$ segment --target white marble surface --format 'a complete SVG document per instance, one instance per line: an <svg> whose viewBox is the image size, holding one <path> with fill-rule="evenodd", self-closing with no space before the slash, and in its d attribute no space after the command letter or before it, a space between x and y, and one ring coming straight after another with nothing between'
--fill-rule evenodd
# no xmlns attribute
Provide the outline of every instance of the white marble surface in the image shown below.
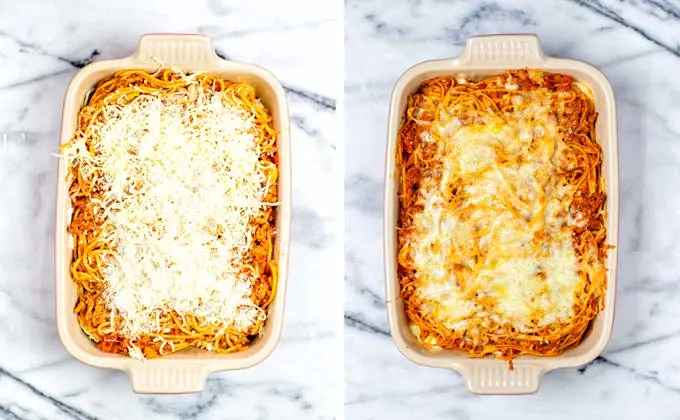
<svg viewBox="0 0 680 420"><path fill-rule="evenodd" d="M120 0L115 2L77 1L0 0L0 419L319 419L332 418L336 406L339 335L340 301L335 315L327 304L313 296L337 295L341 281L340 270L328 270L328 266L338 266L342 252L339 237L341 200L326 187L335 179L340 190L340 171L335 124L335 103L340 90L339 55L328 48L341 31L337 11L313 0L256 2L250 1L156 1ZM53 269L54 190L56 183L56 152L63 94L72 75L88 61L126 56L134 51L139 35L150 32L202 33L211 36L219 53L231 59L256 63L270 69L287 88L292 122L294 220L290 278L282 339L273 354L259 366L246 370L211 375L202 395L144 396L133 394L126 374L87 366L75 361L60 344L54 320Z"/></svg>
<svg viewBox="0 0 680 420"><path fill-rule="evenodd" d="M346 7L346 156L346 254L347 262L345 334L346 415L348 419L564 419L680 419L680 189L680 2L673 0L582 1L578 0L540 1L428 1L348 0ZM508 397L469 395L459 375L449 371L417 366L398 353L389 335L384 304L381 232L381 203L386 121L389 95L398 76L413 64L428 59L458 56L468 36L479 33L538 33L545 51L551 55L588 61L602 69L614 87L618 109L621 182L621 207L617 306L614 335L604 355L585 368L557 371L545 375L537 395Z"/></svg>

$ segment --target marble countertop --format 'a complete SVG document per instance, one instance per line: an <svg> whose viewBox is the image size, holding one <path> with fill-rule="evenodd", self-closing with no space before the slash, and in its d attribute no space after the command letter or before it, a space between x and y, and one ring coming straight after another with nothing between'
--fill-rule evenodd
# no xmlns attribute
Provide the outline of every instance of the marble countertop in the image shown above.
<svg viewBox="0 0 680 420"><path fill-rule="evenodd" d="M110 2L24 0L19 2L3 2L0 18L0 226L0 419L82 419L327 419L333 416L339 381L334 372L339 364L339 326L340 301L335 315L327 303L312 296L337 295L342 281L339 268L329 275L328 266L338 266L341 252L339 229L341 200L327 188L328 180L341 179L335 132L335 112L339 81L334 79L340 58L328 46L340 31L340 23L333 8L312 1L272 2L253 8L250 1L145 1L125 0ZM53 248L56 157L62 100L68 82L78 69L91 61L127 56L134 51L139 35L151 32L203 33L211 37L218 52L229 59L255 63L268 68L286 85L292 124L294 218L289 280L283 334L278 346L268 360L248 370L212 374L203 393L194 395L146 396L134 394L125 373L85 366L66 353L58 338L54 319ZM268 13L256 12L262 6Z"/></svg>
<svg viewBox="0 0 680 420"><path fill-rule="evenodd" d="M346 288L345 341L346 419L477 419L496 418L524 420L539 419L680 419L680 167L680 2L669 0L456 1L417 0L398 2L383 0L346 1L346 80L345 84L346 132ZM469 395L460 376L450 371L419 366L405 359L392 344L386 319L381 235L383 168L389 96L396 79L411 65L429 59L458 56L468 36L491 33L537 33L547 55L585 60L599 67L610 80L615 92L618 111L621 194L621 206L617 304L614 334L605 353L584 368L557 371L545 374L538 394L514 397Z"/></svg>

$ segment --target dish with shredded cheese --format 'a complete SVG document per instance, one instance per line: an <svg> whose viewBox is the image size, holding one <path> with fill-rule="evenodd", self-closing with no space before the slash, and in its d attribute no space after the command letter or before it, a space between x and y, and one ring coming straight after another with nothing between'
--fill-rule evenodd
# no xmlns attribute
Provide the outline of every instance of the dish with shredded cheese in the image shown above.
<svg viewBox="0 0 680 420"><path fill-rule="evenodd" d="M122 70L97 85L78 116L78 128L61 152L68 165L69 194L72 208L70 228L73 244L71 274L78 291L75 309L82 330L104 351L128 355L138 359L159 357L190 347L225 353L243 350L262 332L277 286L277 265L273 255L278 177L276 135L269 112L256 95L254 87L247 83L230 81L209 73L183 73L168 68L151 73L141 70Z"/></svg>
<svg viewBox="0 0 680 420"><path fill-rule="evenodd" d="M430 349L457 349L472 357L492 357L511 361L519 355L555 356L581 343L592 321L604 306L607 277L606 191L602 174L602 153L594 132L597 116L590 90L569 76L522 68L477 81L447 76L427 80L409 99L399 135L397 161L400 173L398 235L398 273L404 305L411 329L420 344Z"/></svg>

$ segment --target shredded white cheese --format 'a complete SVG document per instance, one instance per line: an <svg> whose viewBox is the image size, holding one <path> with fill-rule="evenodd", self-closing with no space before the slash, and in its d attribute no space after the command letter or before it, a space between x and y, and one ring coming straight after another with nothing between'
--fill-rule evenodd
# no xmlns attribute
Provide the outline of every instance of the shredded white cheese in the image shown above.
<svg viewBox="0 0 680 420"><path fill-rule="evenodd" d="M181 314L195 314L212 324L246 330L266 315L250 298L252 282L260 275L244 265L244 259L253 242L253 220L262 214L263 202L269 187L260 159L260 151L255 134L252 115L217 92L207 91L194 82L187 91L164 98L144 93L127 105L109 105L104 108L103 120L89 127L87 133L78 132L71 144L62 153L71 165L78 165L85 178L92 180L99 173L104 191L102 200L94 203L106 222L106 238L115 253L102 272L107 286L104 296L110 308L124 320L124 324L113 326L130 337L160 332L160 315L173 311ZM92 151L85 146L86 135L97 138ZM130 348L130 356L141 357L138 349Z"/></svg>

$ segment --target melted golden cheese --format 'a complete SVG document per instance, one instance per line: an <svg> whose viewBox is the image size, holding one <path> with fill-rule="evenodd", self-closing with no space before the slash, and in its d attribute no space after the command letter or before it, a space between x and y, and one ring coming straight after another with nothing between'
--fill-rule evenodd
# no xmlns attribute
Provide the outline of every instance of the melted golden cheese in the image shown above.
<svg viewBox="0 0 680 420"><path fill-rule="evenodd" d="M430 131L435 134L442 171L422 180L418 202L423 208L413 216L414 227L409 236L412 261L421 283L416 293L424 301L422 311L433 316L449 328L463 328L469 320L482 320L488 316L497 323L509 323L522 332L555 322L566 321L572 316L576 292L580 287L579 264L567 226L579 221L568 217L569 204L576 187L564 184L556 176L556 165L561 159L557 124L551 114L550 98L537 94L526 97L517 95L515 101L524 105L501 118L491 113L463 126L456 117L457 109L447 110Z"/></svg>

